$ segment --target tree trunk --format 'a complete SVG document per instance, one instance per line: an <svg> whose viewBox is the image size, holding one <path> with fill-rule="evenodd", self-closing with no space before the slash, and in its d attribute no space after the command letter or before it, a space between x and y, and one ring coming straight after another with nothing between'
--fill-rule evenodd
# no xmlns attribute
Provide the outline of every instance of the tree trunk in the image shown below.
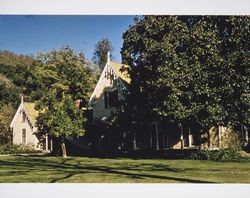
<svg viewBox="0 0 250 198"><path fill-rule="evenodd" d="M159 150L159 131L158 122L155 122L155 127L156 141L156 150Z"/></svg>
<svg viewBox="0 0 250 198"><path fill-rule="evenodd" d="M66 158L67 156L66 147L64 139L63 139L61 143L61 146L63 158Z"/></svg>
<svg viewBox="0 0 250 198"><path fill-rule="evenodd" d="M185 148L184 147L184 141L183 132L183 128L182 124L178 125L180 126L180 130L181 136L180 135L181 145L181 149Z"/></svg>

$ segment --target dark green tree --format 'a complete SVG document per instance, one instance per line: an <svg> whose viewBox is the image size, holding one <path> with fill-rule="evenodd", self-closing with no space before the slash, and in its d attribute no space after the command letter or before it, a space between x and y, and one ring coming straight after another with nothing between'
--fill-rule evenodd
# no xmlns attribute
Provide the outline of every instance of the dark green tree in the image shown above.
<svg viewBox="0 0 250 198"><path fill-rule="evenodd" d="M160 120L164 119L179 124L190 124L194 123L199 125L201 129L206 130L210 127L218 124L226 126L228 125L232 126L243 123L249 127L249 45L249 17L221 17L207 16L209 17L197 16L180 17L174 16L144 16L128 29L123 35L124 42L122 49L122 56L123 62L131 66L128 70L131 78L130 93L127 97L128 108L131 114L134 118L132 122L142 126L155 120Z"/></svg>
<svg viewBox="0 0 250 198"><path fill-rule="evenodd" d="M93 58L94 63L99 65L101 71L102 71L107 61L107 56L108 52L110 52L110 56L112 59L112 55L113 47L111 42L108 38L104 38L100 40L99 40L95 46L94 52L93 55L94 55Z"/></svg>

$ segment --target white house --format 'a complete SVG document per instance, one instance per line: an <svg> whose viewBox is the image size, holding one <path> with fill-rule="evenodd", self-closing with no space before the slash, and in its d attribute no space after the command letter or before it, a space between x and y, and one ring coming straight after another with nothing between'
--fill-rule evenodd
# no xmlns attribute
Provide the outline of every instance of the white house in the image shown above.
<svg viewBox="0 0 250 198"><path fill-rule="evenodd" d="M93 92L89 101L89 105L93 108L93 116L94 120L97 119L104 121L111 116L111 112L116 110L115 107L118 101L124 100L124 91L128 89L128 85L129 85L131 81L130 77L127 72L122 72L123 68L127 68L130 66L110 61L109 54L108 55L108 59L96 86ZM181 148L183 147L181 142L185 140L187 143L186 147L193 147L193 135L189 133L186 138L181 134L179 130L178 133L164 129L158 122L149 123L145 128L143 137L144 138L140 138L140 135L133 132L133 148L136 149L144 148L139 145L145 144L145 140L139 140L145 138L147 147L158 150L168 148ZM173 132L174 136L169 134Z"/></svg>
<svg viewBox="0 0 250 198"><path fill-rule="evenodd" d="M209 131L210 137L208 139L209 145L202 144L201 139L201 133L198 126L177 126L167 122L168 121L156 121L152 123L148 123L148 125L141 129L142 133L138 133L133 132L133 148L138 149L149 148L157 150L172 149L192 149L201 147L205 147L211 149L230 146L230 143L228 141L231 131L224 127L212 127ZM110 61L109 54L108 55L108 59L96 86L93 92L89 101L89 105L93 108L93 118L98 119L104 121L111 116L111 112L116 110L115 107L118 101L124 100L124 90L127 90L131 80L129 76L126 72L121 72L122 68L126 68L130 66ZM245 141L249 143L248 136L248 132L246 129Z"/></svg>
<svg viewBox="0 0 250 198"><path fill-rule="evenodd" d="M130 83L130 79L127 73L123 72L120 71L123 67L125 68L129 66L122 64L111 61L110 62L109 54L108 56L108 60L104 68L96 86L93 93L92 94L89 101L89 105L93 107L93 119L98 118L104 120L110 116L112 111L114 111L116 105L120 100L124 100L124 96L123 93L125 89L126 91L126 86Z"/></svg>
<svg viewBox="0 0 250 198"><path fill-rule="evenodd" d="M45 140L42 140L42 139L37 132L37 128L35 124L36 123L36 119L38 116L38 112L35 108L35 104L33 103L28 102L24 102L22 96L21 101L21 102L14 116L10 125L10 128L13 134L13 144L21 145L33 145L35 149L40 150L52 151L52 140L46 136Z"/></svg>

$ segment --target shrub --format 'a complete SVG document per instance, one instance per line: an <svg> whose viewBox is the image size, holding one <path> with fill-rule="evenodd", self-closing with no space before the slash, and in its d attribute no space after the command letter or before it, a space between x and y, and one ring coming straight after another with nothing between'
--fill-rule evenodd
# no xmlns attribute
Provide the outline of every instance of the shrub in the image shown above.
<svg viewBox="0 0 250 198"><path fill-rule="evenodd" d="M0 146L0 154L19 154L36 153L40 153L41 151L35 149L34 147L35 146L31 144L25 145L16 145L6 144L8 145L4 145Z"/></svg>
<svg viewBox="0 0 250 198"><path fill-rule="evenodd" d="M221 144L222 148L225 148L233 150L241 150L243 145L242 144L239 134L235 131L231 130L230 128L226 128L226 130L223 134L221 138L222 138L222 143L221 141L222 145Z"/></svg>
<svg viewBox="0 0 250 198"><path fill-rule="evenodd" d="M191 159L198 160L212 160L216 161L221 160L231 160L238 159L240 158L240 154L237 150L233 149L223 149L219 150L200 150L199 152L195 153L190 153L192 154L188 157Z"/></svg>

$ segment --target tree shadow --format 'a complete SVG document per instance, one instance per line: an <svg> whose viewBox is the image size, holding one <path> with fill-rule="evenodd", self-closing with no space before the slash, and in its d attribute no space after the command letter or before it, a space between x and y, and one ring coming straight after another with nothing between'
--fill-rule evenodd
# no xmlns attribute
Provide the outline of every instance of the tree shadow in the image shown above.
<svg viewBox="0 0 250 198"><path fill-rule="evenodd" d="M131 164L123 165L118 162L114 168L114 164L108 165L103 165L99 164L89 165L90 161L85 165L80 163L85 161L80 161L76 159L70 158L61 158L58 162L58 158L52 158L48 157L44 158L30 157L19 156L21 157L0 160L0 167L7 167L12 169L12 170L8 172L12 176L25 174L29 173L33 171L51 171L53 175L53 171L59 171L60 174L65 174L65 176L57 178L54 178L48 182L54 183L62 181L70 178L76 175L82 175L92 173L104 174L118 176L123 176L134 179L141 179L143 183L143 179L154 179L166 181L196 183L215 183L209 181L180 177L171 176L160 174L163 173L181 173L186 171L186 169L181 169L170 167L169 165L165 165L148 163L143 163L141 166L137 164ZM14 171L13 169L18 169L19 170ZM116 181L110 181L112 183ZM6 172L5 176L7 176Z"/></svg>
<svg viewBox="0 0 250 198"><path fill-rule="evenodd" d="M65 176L60 178L59 178L51 180L50 183L55 183L61 180L67 179L75 175L75 173L70 173Z"/></svg>

